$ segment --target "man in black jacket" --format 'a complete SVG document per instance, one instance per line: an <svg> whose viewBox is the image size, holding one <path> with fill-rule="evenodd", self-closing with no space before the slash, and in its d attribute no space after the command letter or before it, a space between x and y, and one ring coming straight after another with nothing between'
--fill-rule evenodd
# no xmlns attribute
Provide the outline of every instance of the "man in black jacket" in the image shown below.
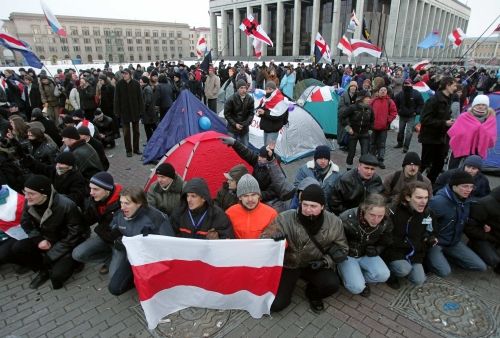
<svg viewBox="0 0 500 338"><path fill-rule="evenodd" d="M399 128L397 138L397 145L393 148L403 148L404 154L408 151L415 126L415 117L421 113L424 103L422 96L417 90L413 89L411 80L407 79L404 82L402 91L396 95L395 100L399 117Z"/></svg>
<svg viewBox="0 0 500 338"><path fill-rule="evenodd" d="M78 264L72 259L71 254L73 248L86 239L90 233L85 225L81 212L74 202L65 196L58 193L52 188L50 180L46 176L35 175L26 181L24 191L26 199L21 222L21 226L28 235L27 239L20 240L13 245L12 250L13 254L21 264L39 272L30 284L30 288L36 289L50 278L54 289L61 289L63 284L73 273Z"/></svg>
<svg viewBox="0 0 500 338"><path fill-rule="evenodd" d="M422 144L422 153L421 157L422 161L422 172L431 167L427 176L433 184L442 170L448 149L448 145L447 130L452 126L454 122L451 118L451 96L456 91L457 85L455 81L452 77L445 77L440 82L439 89L434 96L427 101L424 106L421 118L421 128L419 136L419 140Z"/></svg>
<svg viewBox="0 0 500 338"><path fill-rule="evenodd" d="M85 140L85 142L92 146L93 149L95 150L99 157L99 159L103 166L103 168L106 172L108 170L110 165L105 153L103 144L98 140L95 138L91 136L91 133L89 128L84 126L82 126L78 128L78 132L80 136L80 140L81 139Z"/></svg>
<svg viewBox="0 0 500 338"><path fill-rule="evenodd" d="M226 102L224 108L224 116L228 123L228 134L246 146L249 146L249 127L252 122L254 114L254 100L251 96L247 94L247 83L243 80L239 80L237 83L237 92L232 95Z"/></svg>

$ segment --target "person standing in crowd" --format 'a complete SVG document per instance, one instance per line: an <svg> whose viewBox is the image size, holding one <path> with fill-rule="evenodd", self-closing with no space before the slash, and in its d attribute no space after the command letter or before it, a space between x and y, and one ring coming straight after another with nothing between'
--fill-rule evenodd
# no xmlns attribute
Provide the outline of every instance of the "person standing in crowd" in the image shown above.
<svg viewBox="0 0 500 338"><path fill-rule="evenodd" d="M387 135L387 131L390 127L391 122L397 117L397 110L396 105L392 99L388 96L386 87L380 87L377 96L371 100L370 105L374 114L373 132L371 136L371 153L377 157L379 162L379 166L381 169L385 169L385 164L384 164L386 143Z"/></svg>
<svg viewBox="0 0 500 338"><path fill-rule="evenodd" d="M214 203L218 206L225 211L230 207L238 203L238 197L236 193L237 185L239 181L243 175L248 174L248 170L244 164L237 164L226 173L223 174L227 180L222 186L217 193Z"/></svg>
<svg viewBox="0 0 500 338"><path fill-rule="evenodd" d="M280 282L276 296L271 307L271 311L280 311L286 308L291 302L292 295L298 280L302 277L306 282L305 294L309 302L311 310L316 313L321 313L324 309L323 299L330 296L338 291L340 282L335 269L335 265L347 260L348 246L341 220L333 214L325 210L326 201L323 190L317 185L310 185L301 193L301 202L299 208L285 211L279 214L273 222L263 231L261 238L272 238L276 240L287 239L287 246L285 253Z"/></svg>
<svg viewBox="0 0 500 338"><path fill-rule="evenodd" d="M31 114L33 109L37 108L41 109L43 107L40 90L38 82L34 82L33 78L27 74L23 79L25 86L24 92L26 100L26 107L25 111L26 115L28 121L31 120Z"/></svg>
<svg viewBox="0 0 500 338"><path fill-rule="evenodd" d="M280 84L280 88L285 96L286 96L291 99L293 99L293 95L296 79L296 75L292 65L290 65L286 67L286 71L285 75L281 78Z"/></svg>
<svg viewBox="0 0 500 338"><path fill-rule="evenodd" d="M422 96L417 90L413 89L411 80L407 79L404 82L402 91L395 96L395 101L399 118L399 127L397 137L397 145L393 148L403 148L403 153L407 152L409 148L415 127L416 116L421 114L424 103Z"/></svg>
<svg viewBox="0 0 500 338"><path fill-rule="evenodd" d="M167 75L163 74L159 74L158 81L157 94L154 96L157 96L157 100L156 104L159 108L160 120L161 121L172 105L174 100L175 95L173 86L168 79Z"/></svg>
<svg viewBox="0 0 500 338"><path fill-rule="evenodd" d="M141 155L142 153L139 148L139 140L140 136L139 127L140 114L143 106L143 97L140 85L136 80L132 79L132 71L129 69L124 69L122 75L123 75L123 79L117 82L115 90L114 105L115 114L121 118L126 153L127 157L132 157L132 151L136 154ZM131 143L131 137L133 140Z"/></svg>
<svg viewBox="0 0 500 338"><path fill-rule="evenodd" d="M276 218L277 214L276 210L265 204L260 201L261 197L260 189L257 180L251 175L247 173L240 178L237 184L236 195L240 202L226 209L227 215L232 224L234 233L236 239L255 239L259 238L265 228Z"/></svg>
<svg viewBox="0 0 500 338"><path fill-rule="evenodd" d="M421 153L422 164L421 171L429 170L427 176L433 184L444 167L444 161L448 151L448 143L447 134L448 128L452 126L454 122L451 118L451 95L455 92L457 84L452 77L445 77L440 81L439 88L435 95L425 102L422 113L421 120L421 127L419 135L419 140L422 144L422 155Z"/></svg>
<svg viewBox="0 0 500 338"><path fill-rule="evenodd" d="M95 113L94 120L95 125L95 118L99 115L99 111L105 114L104 115L112 120L113 140L120 138L119 123L117 117L114 112L114 103L115 87L111 83L109 79L104 73L99 76L100 92L100 110L98 107ZM100 132L103 133L103 131L98 127ZM102 120L108 120L103 118ZM107 142L109 144L111 143Z"/></svg>
<svg viewBox="0 0 500 338"><path fill-rule="evenodd" d="M80 98L80 108L84 113L85 118L91 121L93 120L95 111L97 107L96 102L96 89L94 85L90 83L88 79L84 77L80 77L80 85L78 89L79 94Z"/></svg>
<svg viewBox="0 0 500 338"><path fill-rule="evenodd" d="M339 145L341 150L347 150L347 144L343 144L342 142L344 138L345 132L346 134L345 126L343 123L343 119L345 115L346 109L350 106L355 104L357 100L358 86L356 81L351 81L348 88L342 94L339 101L339 106L337 120L337 142Z"/></svg>
<svg viewBox="0 0 500 338"><path fill-rule="evenodd" d="M367 283L381 283L386 282L390 275L390 271L380 256L384 248L392 244L392 224L390 220L386 215L386 206L385 199L382 195L376 194L371 194L361 203L359 207L347 210L339 216L342 221L349 248L348 259L338 265L339 273L347 290L354 294L359 294L364 297L368 297L372 291Z"/></svg>
<svg viewBox="0 0 500 338"><path fill-rule="evenodd" d="M391 245L386 247L382 254L382 256L391 271L391 275L387 282L388 286L394 289L400 289L400 284L399 278L407 277L412 284L421 285L425 282L426 277L422 263L423 263L427 248L436 245L438 242L434 235L433 220L428 205L430 191L425 183L418 181L410 183L404 187L393 207L390 208L390 219L393 225L392 238L393 240Z"/></svg>
<svg viewBox="0 0 500 338"><path fill-rule="evenodd" d="M453 259L453 262L457 264L464 269L478 271L484 271L488 268L478 255L462 242L462 236L465 224L469 217L471 199L469 198L474 187L474 181L471 175L462 171L458 171L453 174L450 180L449 184L437 192L430 202L430 207L435 216L434 228L437 234L438 244L430 249L427 256L429 268L439 276L444 277L448 276L451 272L451 268L447 258Z"/></svg>
<svg viewBox="0 0 500 338"><path fill-rule="evenodd" d="M224 109L224 116L228 124L228 134L246 146L249 146L249 127L252 122L254 115L254 100L252 96L247 93L248 86L245 80L237 80L237 91L225 102Z"/></svg>
<svg viewBox="0 0 500 338"><path fill-rule="evenodd" d="M62 139L58 129L55 123L51 120L44 117L42 112L40 108L34 108L31 115L31 120L32 122L36 121L42 123L44 127L45 131L46 134L55 142L58 147L61 147L63 143L62 144Z"/></svg>
<svg viewBox="0 0 500 338"><path fill-rule="evenodd" d="M153 100L153 90L150 84L149 78L145 76L141 76L140 83L142 90L143 99L142 120L147 141L150 139L153 133L156 128L157 118L155 110L155 104Z"/></svg>
<svg viewBox="0 0 500 338"><path fill-rule="evenodd" d="M403 169L389 174L385 176L383 181L384 189L384 193L389 203L396 200L406 185L412 182L418 181L423 182L431 193L429 197L432 197L432 185L429 179L421 174L419 170L421 163L419 155L414 152L408 152L404 157L402 165Z"/></svg>
<svg viewBox="0 0 500 338"><path fill-rule="evenodd" d="M219 91L221 86L220 82L220 78L215 74L215 70L213 66L208 67L208 75L206 79L205 84L204 92L207 99L207 105L210 110L217 114L218 113L217 108L217 99Z"/></svg>
<svg viewBox="0 0 500 338"><path fill-rule="evenodd" d="M75 203L65 196L58 193L52 188L50 180L46 177L41 175L34 175L25 182L24 194L26 199L21 221L21 225L28 237L15 243L12 248L13 257L24 266L38 272L37 276L30 282L30 288L36 289L42 285L50 278L53 289L60 289L78 267L78 263L71 258L72 249L89 237L89 232L79 209Z"/></svg>
<svg viewBox="0 0 500 338"><path fill-rule="evenodd" d="M149 205L161 211L170 217L176 209L177 210L180 204L180 200L184 183L183 179L176 173L174 167L169 163L161 163L156 169L155 172L157 176L157 181L150 186L147 192L147 199Z"/></svg>
<svg viewBox="0 0 500 338"><path fill-rule="evenodd" d="M489 97L485 95L477 95L474 99L470 109L459 116L448 131L448 135L450 138L449 143L451 150L451 156L449 162L448 168L451 169L459 167L461 162L469 155L479 155L482 159L486 158L488 150L494 147L497 141L497 126L495 110L489 107Z"/></svg>
<svg viewBox="0 0 500 338"><path fill-rule="evenodd" d="M276 143L279 132L284 125L288 123L288 104L286 104L284 96L277 88L275 83L271 81L267 81L265 87L265 98L263 98L256 111L256 113L260 118L260 128L264 133L264 145L266 146L272 143Z"/></svg>
<svg viewBox="0 0 500 338"><path fill-rule="evenodd" d="M57 110L58 98L54 94L55 84L53 80L48 78L46 75L40 75L40 88L41 98L43 106L43 111L47 117L53 121L57 124L59 119L59 114Z"/></svg>

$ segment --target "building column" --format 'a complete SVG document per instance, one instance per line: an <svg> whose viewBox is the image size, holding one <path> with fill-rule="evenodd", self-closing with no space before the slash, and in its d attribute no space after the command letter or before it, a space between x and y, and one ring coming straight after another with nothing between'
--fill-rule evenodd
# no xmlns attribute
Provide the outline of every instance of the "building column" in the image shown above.
<svg viewBox="0 0 500 338"><path fill-rule="evenodd" d="M212 57L214 60L218 59L218 36L217 21L217 17L215 13L216 12L211 12L210 15L210 26L211 42L211 46L208 47L212 49Z"/></svg>
<svg viewBox="0 0 500 338"><path fill-rule="evenodd" d="M333 52L332 55L340 55L340 51L337 47L337 45L339 40L340 22L340 12L341 0L334 0L333 3L332 29L331 36L330 50Z"/></svg>
<svg viewBox="0 0 500 338"><path fill-rule="evenodd" d="M228 56L229 47L228 38L228 20L227 13L225 10L221 10L221 18L222 38L222 49L221 47L222 52L222 56Z"/></svg>
<svg viewBox="0 0 500 338"><path fill-rule="evenodd" d="M234 31L233 29L234 45L234 56L240 56L241 47L240 42L240 31L239 26L241 22L240 21L240 14L238 8L234 7L233 12L233 25Z"/></svg>
<svg viewBox="0 0 500 338"><path fill-rule="evenodd" d="M403 56L403 51L404 47L408 48L407 47L405 43L406 39L405 38L406 26L408 22L409 8L410 4L410 0L406 0L406 6L404 6L401 10L399 14L402 18L401 24L401 30L397 33L401 35L401 40L399 43L399 51L396 52L399 58Z"/></svg>
<svg viewBox="0 0 500 338"><path fill-rule="evenodd" d="M277 0L277 18L276 23L277 27L276 32L276 39L275 43L276 51L276 56L282 56L283 52L283 27L284 19L283 21L284 13L283 3L281 0Z"/></svg>
<svg viewBox="0 0 500 338"><path fill-rule="evenodd" d="M353 37L356 39L361 39L362 26L362 22L364 13L364 0L357 0L356 5L355 13L357 18L358 18L360 25L356 29ZM391 1L392 4L395 1ZM392 5L391 8L392 10Z"/></svg>
<svg viewBox="0 0 500 338"><path fill-rule="evenodd" d="M253 49L251 39L250 37L246 36L247 44L247 57L253 56ZM247 18L249 14L253 15L252 11L252 7L251 6L247 6L246 11Z"/></svg>
<svg viewBox="0 0 500 338"><path fill-rule="evenodd" d="M311 50L310 55L314 55L314 48L316 36L317 32L318 34L319 26L320 4L320 0L313 0L312 22L311 41Z"/></svg>
<svg viewBox="0 0 500 338"><path fill-rule="evenodd" d="M268 31L269 25L268 11L268 7L266 4L262 3L261 8L261 16L260 20L262 27L265 32L269 34L269 29ZM262 49L262 56L267 56L267 44L263 44Z"/></svg>
<svg viewBox="0 0 500 338"><path fill-rule="evenodd" d="M392 0L391 3L390 12L387 29L387 34L385 44L385 51L388 57L391 58L394 56L394 46L397 29L398 17L399 14L400 0Z"/></svg>
<svg viewBox="0 0 500 338"><path fill-rule="evenodd" d="M295 56L299 56L300 48L300 25L301 5L301 1L299 0L294 0L294 7L293 28L293 34L292 55Z"/></svg>

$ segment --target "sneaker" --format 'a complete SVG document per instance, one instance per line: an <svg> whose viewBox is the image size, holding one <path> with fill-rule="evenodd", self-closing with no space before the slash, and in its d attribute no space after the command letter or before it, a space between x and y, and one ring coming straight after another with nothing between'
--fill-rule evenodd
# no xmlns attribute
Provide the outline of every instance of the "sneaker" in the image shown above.
<svg viewBox="0 0 500 338"><path fill-rule="evenodd" d="M323 312L324 310L324 305L322 300L309 300L311 310L315 313L319 314Z"/></svg>
<svg viewBox="0 0 500 338"><path fill-rule="evenodd" d="M404 146L402 144L398 144L394 146L394 149L402 148Z"/></svg>
<svg viewBox="0 0 500 338"><path fill-rule="evenodd" d="M387 285L391 288L395 290L396 290L400 289L401 285L400 284L398 277L391 275L389 279L386 282Z"/></svg>
<svg viewBox="0 0 500 338"><path fill-rule="evenodd" d="M386 167L383 161L380 161L378 166L382 169L385 169Z"/></svg>
<svg viewBox="0 0 500 338"><path fill-rule="evenodd" d="M38 288L46 282L49 278L49 273L46 271L40 271L37 275L31 282L29 286L32 289L36 289Z"/></svg>
<svg viewBox="0 0 500 338"><path fill-rule="evenodd" d="M365 297L369 297L371 293L371 289L370 289L369 285L366 285L362 292L360 294L361 296L367 298Z"/></svg>

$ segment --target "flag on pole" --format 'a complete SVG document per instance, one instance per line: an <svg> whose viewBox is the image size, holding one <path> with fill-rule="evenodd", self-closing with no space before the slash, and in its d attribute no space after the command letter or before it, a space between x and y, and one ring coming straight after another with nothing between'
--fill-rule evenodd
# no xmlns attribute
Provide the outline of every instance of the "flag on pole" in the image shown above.
<svg viewBox="0 0 500 338"><path fill-rule="evenodd" d="M419 48L426 49L434 47L439 47L443 48L444 46L438 31L433 31L420 42L417 46Z"/></svg>
<svg viewBox="0 0 500 338"><path fill-rule="evenodd" d="M29 66L40 69L44 66L36 54L28 47L26 43L4 32L0 32L0 45L10 50L19 52L22 54Z"/></svg>
<svg viewBox="0 0 500 338"><path fill-rule="evenodd" d="M366 25L365 19L363 17L362 33L363 37L369 42L371 43L370 34Z"/></svg>
<svg viewBox="0 0 500 338"><path fill-rule="evenodd" d="M426 59L417 63L412 66L413 69L418 72L419 71L426 68L431 64L430 60Z"/></svg>
<svg viewBox="0 0 500 338"><path fill-rule="evenodd" d="M319 63L323 58L327 63L331 63L331 54L330 49L328 45L319 32L316 34L315 45L314 51L316 63Z"/></svg>
<svg viewBox="0 0 500 338"><path fill-rule="evenodd" d="M342 52L348 56L349 61L351 60L352 52L352 47L349 41L345 35L343 35L339 42L337 46Z"/></svg>
<svg viewBox="0 0 500 338"><path fill-rule="evenodd" d="M360 25L360 23L356 16L354 9L353 9L347 29L347 32L352 33L355 31L356 27Z"/></svg>
<svg viewBox="0 0 500 338"><path fill-rule="evenodd" d="M52 13L43 0L41 0L40 3L48 24L53 32L61 37L67 37L67 33L66 32L53 13Z"/></svg>
<svg viewBox="0 0 500 338"><path fill-rule="evenodd" d="M205 54L208 50L206 41L204 36L200 36L197 42L196 48L196 52L198 56L198 58L204 57Z"/></svg>
<svg viewBox="0 0 500 338"><path fill-rule="evenodd" d="M148 236L122 237L134 276L134 281L142 308L143 308L149 329L154 329L163 317L188 307L198 307L222 310L237 309L248 311L252 317L259 318L270 313L270 308L277 292L281 276L286 241L277 242L265 239L206 241L155 235Z"/></svg>
<svg viewBox="0 0 500 338"><path fill-rule="evenodd" d="M352 52L354 56L357 56L363 53L366 53L373 56L377 58L381 57L382 50L378 47L375 45L363 40L355 39L351 39L351 42Z"/></svg>
<svg viewBox="0 0 500 338"><path fill-rule="evenodd" d="M448 36L449 40L452 42L453 46L454 49L459 47L462 43L465 36L465 34L461 28L455 28Z"/></svg>
<svg viewBox="0 0 500 338"><path fill-rule="evenodd" d="M20 240L28 237L20 225L21 218L24 206L25 199L23 195L18 193L6 185L2 185L0 191L0 195L2 199L5 199L5 203L2 204L0 208L0 230L13 238Z"/></svg>
<svg viewBox="0 0 500 338"><path fill-rule="evenodd" d="M254 52L254 56L255 56L259 59L260 59L262 55L263 43L262 41L254 38L252 44Z"/></svg>
<svg viewBox="0 0 500 338"><path fill-rule="evenodd" d="M244 31L246 35L262 41L264 43L272 47L273 43L272 41L262 27L252 15L248 14L247 18L244 19L239 27L243 31Z"/></svg>
<svg viewBox="0 0 500 338"><path fill-rule="evenodd" d="M212 62L211 51L208 51L205 55L203 60L200 65L200 68L206 73L208 73L208 69L210 65Z"/></svg>

